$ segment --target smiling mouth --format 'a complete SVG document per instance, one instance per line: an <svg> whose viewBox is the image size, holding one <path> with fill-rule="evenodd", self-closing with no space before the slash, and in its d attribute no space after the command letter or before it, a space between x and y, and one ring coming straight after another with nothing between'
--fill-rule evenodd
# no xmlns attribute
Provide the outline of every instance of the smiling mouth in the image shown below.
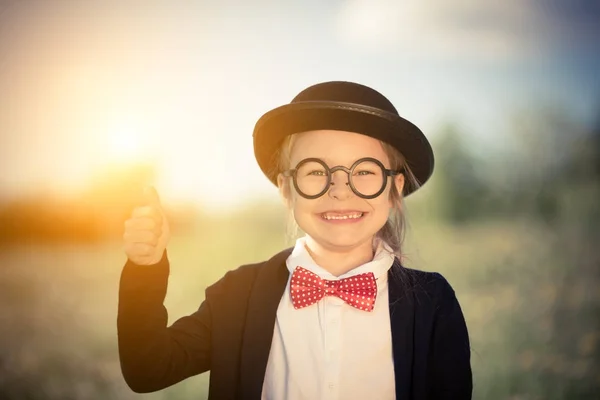
<svg viewBox="0 0 600 400"><path fill-rule="evenodd" d="M334 213L322 213L320 217L326 220L340 220L357 219L361 218L366 213L360 212L353 212L351 213L338 214Z"/></svg>

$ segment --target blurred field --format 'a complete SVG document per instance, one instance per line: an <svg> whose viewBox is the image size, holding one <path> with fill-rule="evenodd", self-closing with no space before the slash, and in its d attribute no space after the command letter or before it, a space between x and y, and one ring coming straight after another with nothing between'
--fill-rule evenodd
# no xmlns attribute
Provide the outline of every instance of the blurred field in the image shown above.
<svg viewBox="0 0 600 400"><path fill-rule="evenodd" d="M154 394L136 395L125 385L120 371L116 341L117 293L120 273L125 260L120 241L123 222L140 201L142 186L156 184L175 235L168 249L173 268L166 303L171 321L197 310L207 286L238 265L266 259L287 245L282 205L250 201L277 194L264 179L252 157L251 130L258 117L308 85L333 79L353 80L383 91L403 115L422 128L434 147L435 173L423 189L407 201L410 228L405 249L407 266L442 273L454 287L466 317L471 336L475 399L548 400L600 400L600 52L600 9L594 1L512 2L333 1L275 2L106 2L0 1L0 400L139 399L206 398L208 374L196 377ZM224 210L219 216L208 210L208 203Z"/></svg>
<svg viewBox="0 0 600 400"><path fill-rule="evenodd" d="M510 221L484 223L455 227L441 223L429 224L413 221L407 244L407 264L411 267L441 272L455 288L470 330L476 399L594 399L600 387L599 361L600 333L597 317L600 306L600 293L591 277L598 273L585 247L569 243L564 234L533 223ZM0 347L2 399L165 399L206 398L208 374L192 378L161 392L142 396L134 394L127 388L120 373L116 342L116 311L119 274L125 260L119 242L96 245L56 246L11 246L3 249L0 258L0 310L2 343ZM205 287L219 278L225 271L241 264L264 259L286 246L281 210L247 210L227 217L216 217L186 234L174 237L169 248L172 270L166 303L171 321L195 310L203 299ZM256 220L265 220L260 232L256 231ZM575 233L570 232L572 242L579 241Z"/></svg>
<svg viewBox="0 0 600 400"><path fill-rule="evenodd" d="M437 172L421 193L407 200L407 214L410 225L405 250L405 266L442 273L454 288L464 311L471 336L475 399L548 400L598 400L600 391L600 223L600 124L590 129L558 122L571 121L558 113L549 118L532 115L530 121L543 121L542 128L519 128L523 139L503 149L488 150L493 156L482 160L477 150L465 145L464 136L450 126L442 130L434 146L443 149L437 159ZM152 170L144 167L131 170L113 170L77 197L49 200L43 194L0 205L0 351L0 399L167 399L206 398L208 374L190 379L158 393L139 396L130 391L121 377L116 342L117 295L120 272L125 260L120 241L123 222L138 199L142 186L154 180ZM285 236L287 219L281 204L263 201L215 214L199 206L166 204L166 210L175 233L168 250L172 266L166 304L171 321L196 310L203 299L204 289L228 271L242 264L264 260L291 243ZM581 133L564 135L564 131Z"/></svg>

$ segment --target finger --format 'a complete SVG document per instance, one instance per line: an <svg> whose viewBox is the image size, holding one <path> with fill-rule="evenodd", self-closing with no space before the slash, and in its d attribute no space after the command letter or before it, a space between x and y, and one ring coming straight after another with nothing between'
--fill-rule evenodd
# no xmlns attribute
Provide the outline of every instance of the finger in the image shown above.
<svg viewBox="0 0 600 400"><path fill-rule="evenodd" d="M150 205L155 205L160 206L160 201L158 193L154 187L152 186L148 186L144 188L143 193L143 197L145 204Z"/></svg>
<svg viewBox="0 0 600 400"><path fill-rule="evenodd" d="M136 217L128 219L125 223L125 229L130 231L139 230L147 230L155 232L158 235L160 235L162 229L160 222L154 218L148 217Z"/></svg>
<svg viewBox="0 0 600 400"><path fill-rule="evenodd" d="M136 243L130 242L132 243L126 243L124 247L126 254L130 257L148 257L153 255L156 249L156 247L149 244L143 243Z"/></svg>
<svg viewBox="0 0 600 400"><path fill-rule="evenodd" d="M155 206L143 206L134 208L133 213L132 211L131 219L140 218L150 218L154 220L159 224L162 224L162 214L159 209Z"/></svg>
<svg viewBox="0 0 600 400"><path fill-rule="evenodd" d="M158 236L154 232L150 231L126 231L123 236L124 241L127 243L134 243L149 244L153 246L156 246L158 242Z"/></svg>

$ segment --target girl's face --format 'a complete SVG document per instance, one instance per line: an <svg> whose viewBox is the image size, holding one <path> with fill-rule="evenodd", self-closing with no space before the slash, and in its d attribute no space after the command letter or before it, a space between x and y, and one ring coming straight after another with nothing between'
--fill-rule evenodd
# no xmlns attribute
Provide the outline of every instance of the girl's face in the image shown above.
<svg viewBox="0 0 600 400"><path fill-rule="evenodd" d="M371 241L376 233L385 225L393 205L390 199L390 191L392 187L392 179L396 179L396 186L401 193L405 179L401 174L394 177L388 177L385 191L374 199L364 199L356 195L347 184L349 174L338 169L332 176L332 185L324 195L316 199L307 199L300 196L294 189L292 179L278 175L278 183L282 194L293 211L296 222L304 232L321 246L334 250L350 250ZM365 135L350 132L327 130L299 133L290 152L290 168L294 168L301 161L307 158L320 158L331 168L341 165L350 168L354 162L361 158L370 157L377 159L389 170L391 164L379 141ZM360 214L360 218L351 218Z"/></svg>

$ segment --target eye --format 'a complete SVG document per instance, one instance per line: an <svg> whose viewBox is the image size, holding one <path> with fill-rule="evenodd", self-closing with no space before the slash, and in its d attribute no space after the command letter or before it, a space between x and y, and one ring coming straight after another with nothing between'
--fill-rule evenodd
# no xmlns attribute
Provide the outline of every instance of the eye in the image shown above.
<svg viewBox="0 0 600 400"><path fill-rule="evenodd" d="M307 175L318 176L325 176L326 174L324 170L312 170L314 171L310 171Z"/></svg>
<svg viewBox="0 0 600 400"><path fill-rule="evenodd" d="M370 175L374 175L375 173L371 171L365 170L361 170L356 173L356 175L363 176Z"/></svg>

